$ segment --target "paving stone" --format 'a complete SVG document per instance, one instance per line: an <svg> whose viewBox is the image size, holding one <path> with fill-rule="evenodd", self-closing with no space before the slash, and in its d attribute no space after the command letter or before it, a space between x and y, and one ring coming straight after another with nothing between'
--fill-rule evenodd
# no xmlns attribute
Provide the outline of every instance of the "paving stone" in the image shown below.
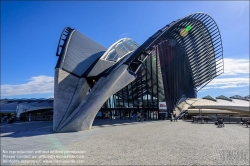
<svg viewBox="0 0 250 166"><path fill-rule="evenodd" d="M249 129L239 124L228 124L223 128L218 128L213 124L193 124L189 122L180 121L176 122L164 121L150 121L120 125L114 125L103 127L96 127L91 130L71 133L54 133L45 129L24 132L22 136L19 137L14 134L1 137L1 150L45 150L84 151L86 152L80 156L84 156L84 161L78 158L73 160L80 161L77 165L249 165ZM37 165L73 165L73 163L67 164L58 163L44 164L45 160L35 159ZM120 122L124 124L129 122ZM113 124L117 124L116 120Z"/></svg>

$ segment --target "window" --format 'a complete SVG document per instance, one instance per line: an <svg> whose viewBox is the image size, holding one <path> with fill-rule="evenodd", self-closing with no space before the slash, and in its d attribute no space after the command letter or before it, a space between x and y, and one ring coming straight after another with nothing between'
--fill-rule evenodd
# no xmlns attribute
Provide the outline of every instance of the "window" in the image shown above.
<svg viewBox="0 0 250 166"><path fill-rule="evenodd" d="M139 48L138 47L138 46L134 41L130 40L126 40L125 43L131 47L135 49Z"/></svg>
<svg viewBox="0 0 250 166"><path fill-rule="evenodd" d="M128 49L123 43L119 43L116 47L126 52L126 53L130 51Z"/></svg>
<svg viewBox="0 0 250 166"><path fill-rule="evenodd" d="M107 59L106 60L112 61L116 61L118 58L118 56L115 50L113 48L113 51L112 49L108 55Z"/></svg>

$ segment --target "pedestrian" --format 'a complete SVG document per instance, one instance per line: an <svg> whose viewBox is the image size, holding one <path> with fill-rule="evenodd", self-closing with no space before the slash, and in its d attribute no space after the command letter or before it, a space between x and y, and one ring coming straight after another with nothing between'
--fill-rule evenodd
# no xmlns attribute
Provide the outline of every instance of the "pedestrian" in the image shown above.
<svg viewBox="0 0 250 166"><path fill-rule="evenodd" d="M174 122L176 122L174 121L178 122L176 118L176 113L173 114Z"/></svg>
<svg viewBox="0 0 250 166"><path fill-rule="evenodd" d="M141 119L141 114L138 110L137 115L137 121L140 121Z"/></svg>
<svg viewBox="0 0 250 166"><path fill-rule="evenodd" d="M31 114L29 114L28 119L30 122L31 120Z"/></svg>
<svg viewBox="0 0 250 166"><path fill-rule="evenodd" d="M145 113L144 116L144 121L146 121L147 117L147 113Z"/></svg>
<svg viewBox="0 0 250 166"><path fill-rule="evenodd" d="M133 114L133 119L136 119L136 113Z"/></svg>

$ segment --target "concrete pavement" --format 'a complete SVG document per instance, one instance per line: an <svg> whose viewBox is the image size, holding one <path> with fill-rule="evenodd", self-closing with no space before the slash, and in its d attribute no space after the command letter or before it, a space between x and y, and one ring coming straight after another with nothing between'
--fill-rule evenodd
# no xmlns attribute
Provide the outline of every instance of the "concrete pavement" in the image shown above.
<svg viewBox="0 0 250 166"><path fill-rule="evenodd" d="M15 164L13 159L9 159L7 154L2 152L21 152L27 155L28 151L33 154L37 151L42 151L46 154L52 151L57 150L70 152L74 159L65 159L59 157L60 160L56 160L55 155L49 155L55 158L49 158L45 156L45 159L41 160L42 153L35 154L37 158L31 160L40 165L63 165L62 161L69 162L64 165L156 165L249 165L249 128L244 127L240 124L229 124L222 128L218 128L213 124L193 124L189 122L177 121L179 122L161 121L144 121L140 122L121 120L97 120L92 130L88 130L79 132L67 133L53 133L52 130L51 122L37 122L38 126L34 129L35 123L28 123L24 129L28 128L29 124L32 129L24 131L16 131L9 133L4 129L5 133L1 137L1 152L2 158L1 163L6 165ZM78 156L72 153L80 151L85 151ZM25 161L23 158L17 158L20 156L14 155L15 159ZM18 165L29 165L29 163L15 163ZM23 152L25 149L27 152Z"/></svg>

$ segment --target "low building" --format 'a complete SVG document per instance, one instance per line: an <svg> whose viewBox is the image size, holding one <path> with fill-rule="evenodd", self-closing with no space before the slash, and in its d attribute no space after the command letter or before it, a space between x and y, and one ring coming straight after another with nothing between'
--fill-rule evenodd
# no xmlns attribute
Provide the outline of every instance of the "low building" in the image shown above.
<svg viewBox="0 0 250 166"><path fill-rule="evenodd" d="M189 99L184 101L178 105L175 109L175 111L178 115L184 112L188 115L189 118L193 116L200 116L204 115L209 116L231 116L242 117L246 116L249 117L250 115L250 102L249 95L244 97L237 95L233 95L235 96L228 97L221 95L215 98L211 97L209 95L199 99Z"/></svg>
<svg viewBox="0 0 250 166"><path fill-rule="evenodd" d="M31 118L31 120L40 120L51 119L52 121L53 113L53 98L47 99L42 98L38 99L33 98L31 99L1 99L1 101L0 105L1 109L0 113L3 121L8 117L15 117L15 119L20 120L27 120L27 118L30 114Z"/></svg>

